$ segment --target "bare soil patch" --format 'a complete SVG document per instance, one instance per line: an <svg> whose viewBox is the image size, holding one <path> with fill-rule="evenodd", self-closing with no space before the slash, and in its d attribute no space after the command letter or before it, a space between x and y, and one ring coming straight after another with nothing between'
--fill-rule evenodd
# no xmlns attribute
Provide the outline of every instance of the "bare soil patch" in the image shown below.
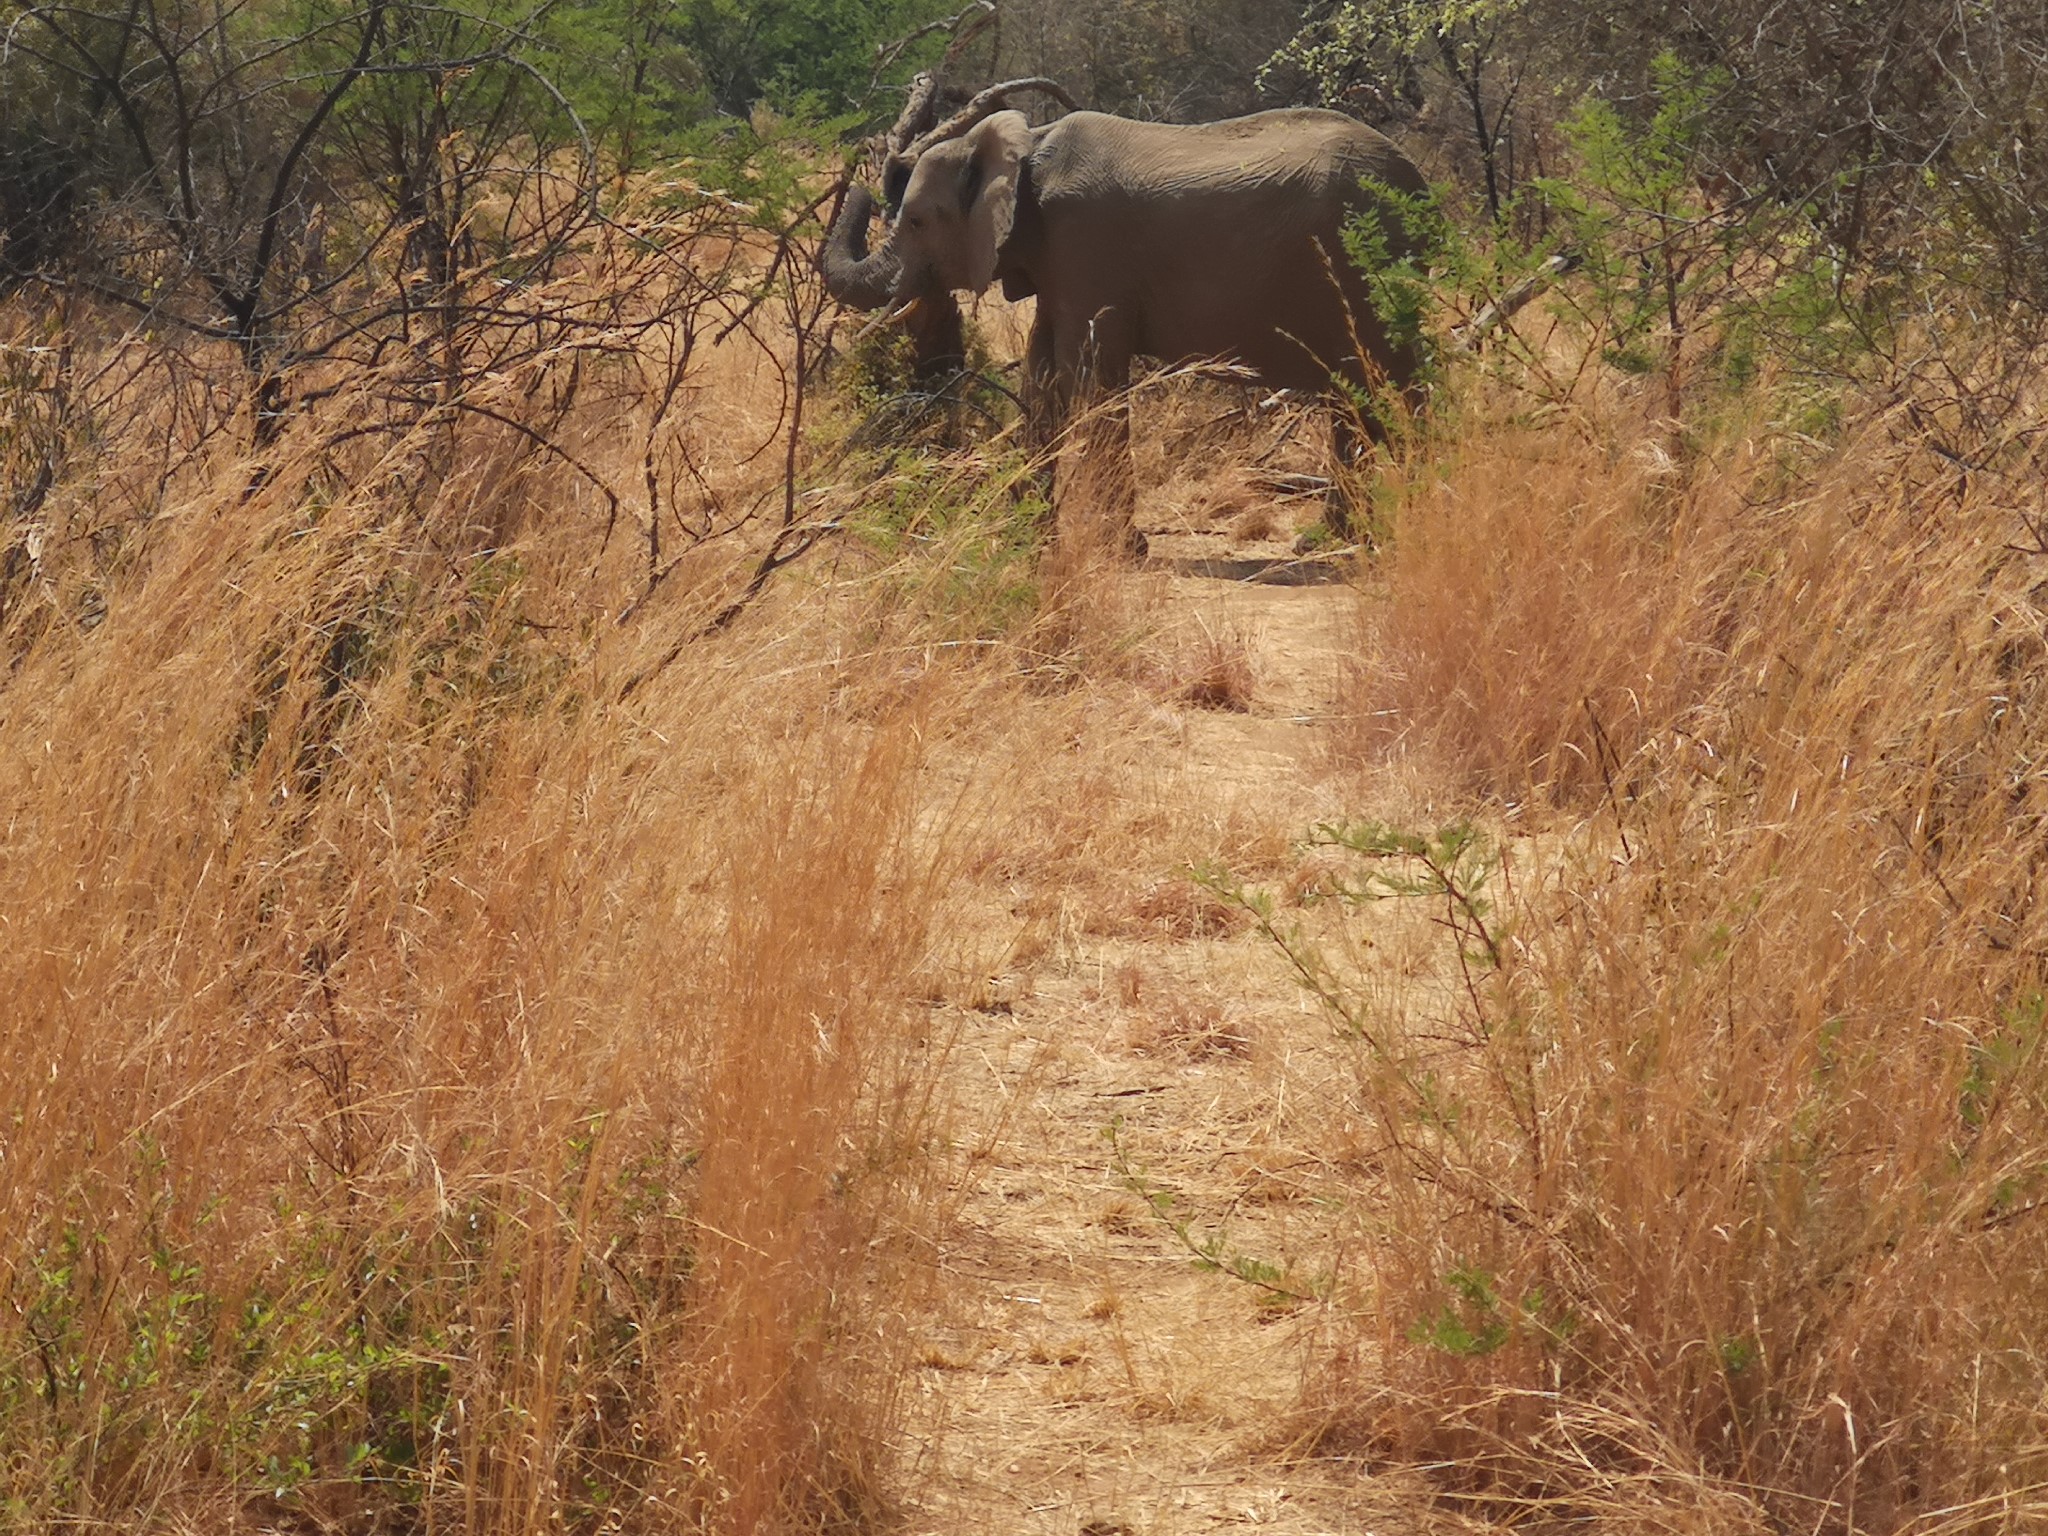
<svg viewBox="0 0 2048 1536"><path fill-rule="evenodd" d="M1325 1308L1283 1293L1315 1293L1346 1257L1332 1245L1326 1207L1352 1056L1241 913L1190 877L1190 851L1214 847L1240 876L1286 880L1301 831L1348 808L1326 747L1341 665L1355 627L1356 596L1347 586L1265 586L1159 573L1159 567L1209 543L1242 554L1228 518L1212 533L1163 520L1156 498L1144 520L1161 558L1118 580L1152 583L1174 644L1237 657L1239 680L1228 699L1131 695L1128 721L1094 719L1094 729L1131 739L1091 809L1099 826L1127 820L1149 833L1130 864L1111 871L1082 858L1027 860L992 884L987 919L1000 969L970 996L935 1006L934 1034L948 1034L969 1190L941 1260L947 1304L924 1326L915 1371L904 1529L1146 1536L1244 1527L1283 1532L1407 1532L1443 1526L1412 1476L1309 1453L1302 1378ZM1267 1288L1203 1264L1196 1249L1275 1277ZM1026 825L1020 843L1051 835Z"/></svg>

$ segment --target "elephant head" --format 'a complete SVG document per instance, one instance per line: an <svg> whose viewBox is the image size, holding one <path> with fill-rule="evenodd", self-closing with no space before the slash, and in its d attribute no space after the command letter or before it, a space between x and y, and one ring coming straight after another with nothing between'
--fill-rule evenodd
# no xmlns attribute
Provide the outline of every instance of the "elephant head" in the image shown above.
<svg viewBox="0 0 2048 1536"><path fill-rule="evenodd" d="M1014 226L1024 165L1035 141L1023 113L1008 109L988 117L960 137L929 147L912 166L896 218L892 246L899 268L894 289L899 299L950 291L983 292L994 279L1000 253Z"/></svg>
<svg viewBox="0 0 2048 1536"><path fill-rule="evenodd" d="M862 187L851 189L820 257L829 292L842 303L863 310L879 309L896 301L903 268L892 240L874 253L866 251L867 229L873 210L873 199ZM938 386L964 366L966 354L964 317L951 292L940 291L927 294L906 293L900 318L911 339L914 376L926 385Z"/></svg>
<svg viewBox="0 0 2048 1536"><path fill-rule="evenodd" d="M994 279L1000 250L1015 224L1024 161L1034 146L1033 132L1022 112L1001 109L1006 94L1027 86L1064 96L1048 81L1017 81L982 92L961 113L890 157L883 177L892 212L890 235L878 250L867 250L867 228L875 206L872 197L859 187L850 192L820 257L829 292L842 303L866 310L923 299L938 300L954 291L983 292Z"/></svg>

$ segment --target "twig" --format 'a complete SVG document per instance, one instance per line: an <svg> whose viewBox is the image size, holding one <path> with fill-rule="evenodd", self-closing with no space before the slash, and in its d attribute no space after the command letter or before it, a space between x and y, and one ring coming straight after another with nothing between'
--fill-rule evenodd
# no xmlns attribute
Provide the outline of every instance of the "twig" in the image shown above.
<svg viewBox="0 0 2048 1536"><path fill-rule="evenodd" d="M1468 322L1452 331L1453 346L1462 351L1475 353L1488 336L1544 291L1559 277L1577 268L1584 261L1581 253L1574 251L1555 254L1546 260L1535 273L1483 308Z"/></svg>

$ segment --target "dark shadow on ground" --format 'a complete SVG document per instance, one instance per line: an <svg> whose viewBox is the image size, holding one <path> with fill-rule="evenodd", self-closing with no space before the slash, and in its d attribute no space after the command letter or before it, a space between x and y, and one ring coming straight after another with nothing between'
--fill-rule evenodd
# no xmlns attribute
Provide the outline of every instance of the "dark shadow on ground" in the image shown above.
<svg viewBox="0 0 2048 1536"><path fill-rule="evenodd" d="M1339 560L1327 557L1297 558L1161 557L1147 563L1183 576L1285 586L1311 586L1343 583L1346 579L1345 564Z"/></svg>

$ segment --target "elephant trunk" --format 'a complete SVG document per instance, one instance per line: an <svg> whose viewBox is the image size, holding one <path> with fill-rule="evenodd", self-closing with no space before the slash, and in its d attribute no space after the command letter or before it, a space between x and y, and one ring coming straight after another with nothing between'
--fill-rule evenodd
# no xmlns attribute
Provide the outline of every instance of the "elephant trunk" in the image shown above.
<svg viewBox="0 0 2048 1536"><path fill-rule="evenodd" d="M872 310L889 305L895 297L902 265L889 241L872 254L867 249L868 228L874 209L873 197L864 189L856 186L849 191L840 213L831 228L821 254L821 265L828 292L839 302L855 309Z"/></svg>

